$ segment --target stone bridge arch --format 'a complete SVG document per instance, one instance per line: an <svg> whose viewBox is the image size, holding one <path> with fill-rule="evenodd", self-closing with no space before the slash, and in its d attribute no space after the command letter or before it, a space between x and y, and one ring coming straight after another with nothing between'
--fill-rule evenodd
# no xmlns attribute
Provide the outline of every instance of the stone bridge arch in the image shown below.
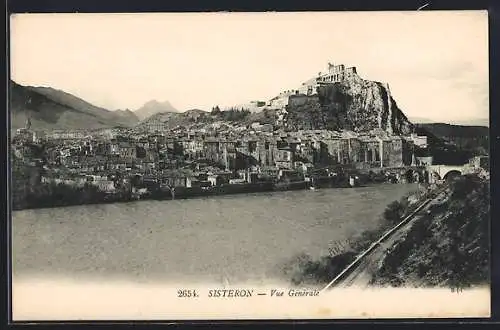
<svg viewBox="0 0 500 330"><path fill-rule="evenodd" d="M432 183L437 180L444 180L448 181L452 179L465 173L465 166L457 166L437 165L432 165L427 167L429 174L429 179Z"/></svg>
<svg viewBox="0 0 500 330"><path fill-rule="evenodd" d="M463 172L456 169L451 169L442 177L443 179L444 180L448 182L451 181L457 177L461 176Z"/></svg>

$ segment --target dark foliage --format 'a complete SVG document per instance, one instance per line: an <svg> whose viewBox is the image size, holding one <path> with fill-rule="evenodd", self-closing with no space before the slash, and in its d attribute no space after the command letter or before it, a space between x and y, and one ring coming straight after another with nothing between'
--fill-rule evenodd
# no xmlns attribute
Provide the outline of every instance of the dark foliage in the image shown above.
<svg viewBox="0 0 500 330"><path fill-rule="evenodd" d="M449 198L439 205L431 209L431 213L420 219L416 222L407 236L390 250L381 267L373 276L373 283L388 285L413 285L411 278L423 286L446 286L454 288L462 288L489 282L489 223L490 215L489 182L474 175L468 175L459 178L451 183L451 192Z"/></svg>
<svg viewBox="0 0 500 330"><path fill-rule="evenodd" d="M89 204L101 203L115 201L125 201L131 199L130 192L124 190L111 195L99 190L97 186L86 184L82 187L77 187L61 183L57 184L53 183L49 183L45 184L39 184L35 186L27 192L24 201L24 208L37 208L61 206ZM13 205L14 209L18 209L20 205Z"/></svg>
<svg viewBox="0 0 500 330"><path fill-rule="evenodd" d="M400 201L394 201L388 205L384 212L384 216L385 220L394 225L401 221L401 219L405 210L404 207Z"/></svg>
<svg viewBox="0 0 500 330"><path fill-rule="evenodd" d="M353 251L349 251L342 254L334 256L325 256L317 260L313 260L308 254L299 254L292 258L283 268L284 274L291 280L292 284L297 285L310 284L308 285L323 284L327 283L330 281L342 271L349 263L353 261L356 255Z"/></svg>
<svg viewBox="0 0 500 330"><path fill-rule="evenodd" d="M435 124L417 124L415 128L415 132L421 135L427 135L429 147L427 153L433 155L435 164L462 164L474 156L485 155L489 155L489 131L488 127L474 126L463 126L437 123ZM422 151L418 151L416 155L421 155Z"/></svg>
<svg viewBox="0 0 500 330"><path fill-rule="evenodd" d="M236 121L242 121L251 113L249 110L245 109L241 109L231 108L227 110L221 111L217 106L212 109L211 114L213 116L220 120L235 122Z"/></svg>

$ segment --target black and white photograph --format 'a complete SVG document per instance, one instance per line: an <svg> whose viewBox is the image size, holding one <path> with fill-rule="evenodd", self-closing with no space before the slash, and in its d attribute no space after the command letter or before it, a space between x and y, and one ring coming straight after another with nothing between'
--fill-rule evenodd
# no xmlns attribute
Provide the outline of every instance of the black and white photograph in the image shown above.
<svg viewBox="0 0 500 330"><path fill-rule="evenodd" d="M490 184L488 12L479 10L421 11L320 12L91 13L15 14L10 16L9 146L12 321L80 320L173 320L411 318L490 317Z"/></svg>

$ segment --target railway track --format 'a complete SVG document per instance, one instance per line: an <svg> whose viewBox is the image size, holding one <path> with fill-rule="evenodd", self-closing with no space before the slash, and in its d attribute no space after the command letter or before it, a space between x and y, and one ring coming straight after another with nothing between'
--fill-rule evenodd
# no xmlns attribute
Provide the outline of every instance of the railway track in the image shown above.
<svg viewBox="0 0 500 330"><path fill-rule="evenodd" d="M421 210L428 206L431 202L435 200L447 189L448 185L446 183L444 186L439 188L435 193L433 197L427 199L419 205L419 206L396 225L390 229L385 233L382 236L356 257L356 259L352 262L340 273L321 290L322 291L328 290L330 288L337 285L357 268L371 253L385 241L390 237L394 235L399 229L413 220Z"/></svg>

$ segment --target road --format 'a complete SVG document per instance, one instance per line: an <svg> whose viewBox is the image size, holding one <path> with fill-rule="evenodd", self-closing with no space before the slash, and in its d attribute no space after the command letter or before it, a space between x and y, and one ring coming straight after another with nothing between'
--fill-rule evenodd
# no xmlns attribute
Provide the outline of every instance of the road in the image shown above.
<svg viewBox="0 0 500 330"><path fill-rule="evenodd" d="M418 211L411 216L404 220L397 226L388 233L384 235L385 238L379 240L373 244L371 248L364 252L358 260L353 266L345 270L343 275L332 281L325 289L329 287L347 287L351 286L362 287L368 287L371 277L371 275L378 267L388 249L392 247L397 242L412 228L413 224L421 219L433 205L442 203L446 196L446 190L441 190L436 197L424 203Z"/></svg>

